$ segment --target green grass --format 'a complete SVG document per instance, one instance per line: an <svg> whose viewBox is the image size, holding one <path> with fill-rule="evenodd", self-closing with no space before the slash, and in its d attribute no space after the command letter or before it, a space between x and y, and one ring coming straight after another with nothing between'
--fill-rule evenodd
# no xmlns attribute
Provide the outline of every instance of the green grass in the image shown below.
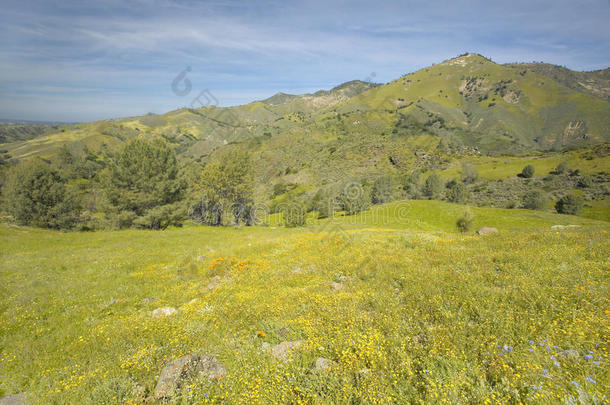
<svg viewBox="0 0 610 405"><path fill-rule="evenodd" d="M174 403L304 403L515 402L554 403L560 401L607 402L608 370L608 225L604 222L539 212L472 208L477 226L497 226L500 233L485 237L455 232L455 219L466 207L438 202L414 201L376 207L354 222L354 217L336 217L331 225L318 220L299 230L279 227L217 228L194 226L157 232L133 231L67 233L0 225L0 391L5 394L24 391L33 403L138 403L137 385L150 393L164 364L186 353L214 354L226 365L228 376L218 381L194 380L185 385ZM277 363L259 349L262 344L297 339L306 341L291 363ZM338 366L324 375L308 372L315 357L331 358ZM169 318L151 319L152 309L174 305L180 312ZM561 231L549 230L552 224L578 224L582 227ZM222 284L210 292L205 289L213 276L221 276ZM342 281L344 289L332 292L328 284Z"/></svg>

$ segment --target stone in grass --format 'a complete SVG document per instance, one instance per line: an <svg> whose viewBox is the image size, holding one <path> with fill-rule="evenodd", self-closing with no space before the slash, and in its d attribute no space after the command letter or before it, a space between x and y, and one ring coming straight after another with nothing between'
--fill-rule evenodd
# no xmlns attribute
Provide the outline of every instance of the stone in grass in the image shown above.
<svg viewBox="0 0 610 405"><path fill-rule="evenodd" d="M303 340L299 340L295 341L288 341L282 342L273 346L263 345L263 350L270 350L272 355L276 360L285 362L292 358L292 352L299 348L299 347L303 345Z"/></svg>
<svg viewBox="0 0 610 405"><path fill-rule="evenodd" d="M153 397L157 400L170 398L178 391L185 380L197 377L203 377L211 379L220 379L226 374L226 370L223 364L214 356L203 356L187 355L174 360L166 365L161 372L159 379L153 393Z"/></svg>
<svg viewBox="0 0 610 405"><path fill-rule="evenodd" d="M484 227L475 232L479 235L486 235L491 234L498 233L498 229L493 227Z"/></svg>
<svg viewBox="0 0 610 405"><path fill-rule="evenodd" d="M551 230L563 230L577 228L581 226L577 225L553 225L552 227L551 225Z"/></svg>
<svg viewBox="0 0 610 405"><path fill-rule="evenodd" d="M152 317L155 318L163 317L173 315L177 313L177 312L176 308L170 307L164 307L162 308L158 308L152 311Z"/></svg>
<svg viewBox="0 0 610 405"><path fill-rule="evenodd" d="M24 405L26 402L26 397L24 393L20 393L16 394L10 395L0 398L0 405Z"/></svg>
<svg viewBox="0 0 610 405"><path fill-rule="evenodd" d="M333 361L325 358L320 357L315 360L313 364L312 363L311 371L316 372L323 372L328 371L333 368L338 364Z"/></svg>
<svg viewBox="0 0 610 405"><path fill-rule="evenodd" d="M329 283L331 290L335 291L339 291L343 289L343 284L338 282L333 282Z"/></svg>
<svg viewBox="0 0 610 405"><path fill-rule="evenodd" d="M220 285L221 282L221 278L218 276L214 276L211 280L209 284L206 286L206 290L209 292L216 288L216 287Z"/></svg>

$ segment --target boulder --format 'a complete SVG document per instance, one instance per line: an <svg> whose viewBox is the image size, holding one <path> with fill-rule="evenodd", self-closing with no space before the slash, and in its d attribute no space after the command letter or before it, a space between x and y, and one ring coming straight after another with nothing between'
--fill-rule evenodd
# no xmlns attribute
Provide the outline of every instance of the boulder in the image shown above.
<svg viewBox="0 0 610 405"><path fill-rule="evenodd" d="M16 394L10 395L0 398L0 405L24 405L26 402L26 397L24 393L20 393Z"/></svg>
<svg viewBox="0 0 610 405"><path fill-rule="evenodd" d="M552 227L551 225L551 230L564 230L576 228L581 227L578 225L553 225Z"/></svg>
<svg viewBox="0 0 610 405"><path fill-rule="evenodd" d="M335 291L339 291L343 289L343 284L338 282L332 282L328 285L330 285L331 290Z"/></svg>
<svg viewBox="0 0 610 405"><path fill-rule="evenodd" d="M292 357L292 353L301 346L303 345L304 341L300 340L295 341L286 341L270 347L271 353L274 358L279 361L289 361Z"/></svg>
<svg viewBox="0 0 610 405"><path fill-rule="evenodd" d="M479 235L484 235L493 234L498 232L498 229L493 227L484 227L475 232Z"/></svg>
<svg viewBox="0 0 610 405"><path fill-rule="evenodd" d="M163 317L173 315L177 313L177 309L172 307L165 307L161 308L158 308L152 311L152 317L155 318Z"/></svg>
<svg viewBox="0 0 610 405"><path fill-rule="evenodd" d="M214 276L206 287L206 291L211 291L217 287L221 282L221 278L218 276Z"/></svg>
<svg viewBox="0 0 610 405"><path fill-rule="evenodd" d="M179 390L184 381L192 378L201 377L212 379L220 379L226 374L226 370L223 364L216 358L212 356L203 356L187 355L174 360L166 365L161 372L160 376L154 391L153 395L156 400L171 398L175 392Z"/></svg>
<svg viewBox="0 0 610 405"><path fill-rule="evenodd" d="M325 358L319 357L314 362L311 368L311 371L315 372L319 372L328 371L337 365L334 361Z"/></svg>

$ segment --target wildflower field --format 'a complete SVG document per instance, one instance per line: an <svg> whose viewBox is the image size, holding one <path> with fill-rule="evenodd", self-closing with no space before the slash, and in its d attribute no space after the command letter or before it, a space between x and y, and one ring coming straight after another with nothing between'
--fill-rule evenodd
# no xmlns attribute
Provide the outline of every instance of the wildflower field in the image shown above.
<svg viewBox="0 0 610 405"><path fill-rule="evenodd" d="M609 223L526 210L474 209L476 226L497 226L497 235L458 234L454 220L464 207L446 203L415 201L406 203L401 220L367 211L359 223L343 218L311 222L301 230L269 226L226 228L191 226L159 232L134 230L81 233L65 233L0 224L0 396L23 392L30 403L81 404L147 403L162 368L171 360L187 354L214 355L227 367L223 379L190 379L168 403L558 403L607 403L610 385L608 343L610 337L609 254ZM302 339L303 343L285 363L273 359L262 345ZM311 371L312 364L319 356L333 361L335 366L325 371ZM177 314L153 319L153 309L175 306ZM552 230L553 224L576 224L580 227Z"/></svg>

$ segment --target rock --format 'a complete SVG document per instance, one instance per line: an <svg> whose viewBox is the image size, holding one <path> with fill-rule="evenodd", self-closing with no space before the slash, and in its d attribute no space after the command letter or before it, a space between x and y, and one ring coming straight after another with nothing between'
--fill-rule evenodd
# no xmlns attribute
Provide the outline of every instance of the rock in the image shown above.
<svg viewBox="0 0 610 405"><path fill-rule="evenodd" d="M128 301L125 299L111 299L110 304L111 305L117 304L120 303L124 303Z"/></svg>
<svg viewBox="0 0 610 405"><path fill-rule="evenodd" d="M300 340L295 341L286 341L270 347L271 353L273 357L277 360L282 361L287 361L291 359L292 353L294 351L303 345L304 341Z"/></svg>
<svg viewBox="0 0 610 405"><path fill-rule="evenodd" d="M144 304L151 303L156 301L156 298L146 297L148 298L144 298L140 301Z"/></svg>
<svg viewBox="0 0 610 405"><path fill-rule="evenodd" d="M493 234L498 232L497 228L491 227L484 227L475 232L479 235L484 235Z"/></svg>
<svg viewBox="0 0 610 405"><path fill-rule="evenodd" d="M194 298L188 302L187 305L192 305L198 302L199 300L198 298Z"/></svg>
<svg viewBox="0 0 610 405"><path fill-rule="evenodd" d="M207 292L211 291L217 287L221 282L221 278L218 276L214 276L210 282L206 287Z"/></svg>
<svg viewBox="0 0 610 405"><path fill-rule="evenodd" d="M552 227L551 225L551 230L563 230L577 228L581 226L577 225L553 225Z"/></svg>
<svg viewBox="0 0 610 405"><path fill-rule="evenodd" d="M24 405L26 402L26 397L24 393L20 393L16 394L10 395L0 398L0 405Z"/></svg>
<svg viewBox="0 0 610 405"><path fill-rule="evenodd" d="M311 371L317 372L324 371L329 371L329 370L337 365L338 364L333 361L325 358L320 357L316 359L311 368Z"/></svg>
<svg viewBox="0 0 610 405"><path fill-rule="evenodd" d="M333 282L329 283L331 290L336 291L341 291L339 290L343 289L343 284L341 283L336 282Z"/></svg>
<svg viewBox="0 0 610 405"><path fill-rule="evenodd" d="M177 312L176 308L170 307L164 307L162 308L158 308L153 311L152 312L152 317L155 318L163 317L173 315L177 313Z"/></svg>
<svg viewBox="0 0 610 405"><path fill-rule="evenodd" d="M212 356L205 356L201 357L192 355L187 355L172 361L163 368L153 394L154 398L158 400L162 399L169 398L179 389L185 380L199 376L211 379L220 379L226 374L226 370L223 364L216 358Z"/></svg>

